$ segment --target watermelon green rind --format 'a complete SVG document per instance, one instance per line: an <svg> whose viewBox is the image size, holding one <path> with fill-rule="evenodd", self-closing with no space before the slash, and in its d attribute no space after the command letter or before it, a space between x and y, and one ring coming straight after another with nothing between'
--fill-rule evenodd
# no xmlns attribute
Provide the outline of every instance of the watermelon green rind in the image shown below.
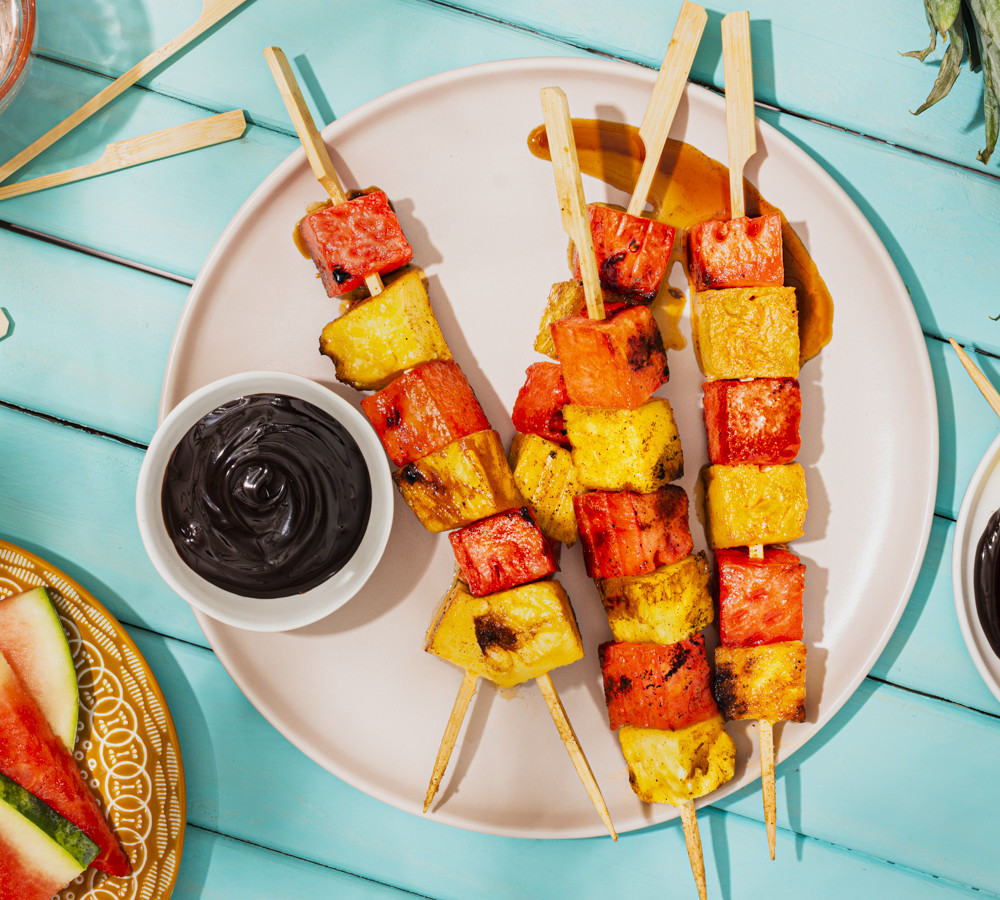
<svg viewBox="0 0 1000 900"><path fill-rule="evenodd" d="M38 798L9 778L0 773L0 833L8 844L20 839L18 832L30 835L29 827L40 834L39 848L57 858L57 849L43 850L41 837L56 844L61 855L68 856L77 867L77 874L89 865L99 853L99 846L76 826L53 810ZM23 819L23 825L19 825L14 817Z"/></svg>
<svg viewBox="0 0 1000 900"><path fill-rule="evenodd" d="M69 643L49 594L43 586L0 600L0 650L38 704L53 730L70 750L75 745L79 705L78 683Z"/></svg>

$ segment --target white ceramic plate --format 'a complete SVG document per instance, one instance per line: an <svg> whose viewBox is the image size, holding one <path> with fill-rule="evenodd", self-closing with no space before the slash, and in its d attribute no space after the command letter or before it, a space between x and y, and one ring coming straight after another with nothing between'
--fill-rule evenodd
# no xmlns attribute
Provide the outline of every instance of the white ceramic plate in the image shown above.
<svg viewBox="0 0 1000 900"><path fill-rule="evenodd" d="M808 722L778 727L779 760L787 759L827 722L864 678L888 639L909 596L929 533L937 468L936 411L928 358L908 296L884 248L858 209L823 171L789 141L761 123L750 177L785 213L813 255L838 304L833 343L803 369L804 439L800 460L806 468L811 507L805 537L794 545L807 564ZM379 184L392 197L419 262L430 276L430 294L443 331L496 429L510 438L509 412L527 365L540 358L530 348L550 283L566 278L565 244L550 165L529 155L525 138L541 120L539 89L556 84L566 90L573 115L638 123L649 98L656 73L613 61L551 59L501 62L444 74L390 93L345 116L324 133L346 185ZM299 748L342 779L396 806L419 814L441 734L461 680L461 672L422 650L425 629L451 578L453 559L446 537L425 533L397 496L394 526L382 565L351 604L314 626L281 635L240 632L200 616L206 635L236 682L260 711ZM184 312L168 365L161 414L208 381L242 369L285 369L319 380L358 403L353 391L334 383L332 365L317 353L318 332L337 312L290 238L307 204L322 196L301 152L295 152L249 197L206 262ZM483 832L529 837L575 837L602 834L603 827L582 789L534 684L502 693L482 683L430 818ZM551 673L621 832L675 817L673 806L642 806L631 792L616 736L608 730L597 656L597 644L610 636L599 598L575 547L564 552L561 579L573 599L588 656L583 661ZM674 407L684 447L689 495L705 456L699 373L690 347L670 354L671 382L662 390ZM726 160L724 107L721 98L692 86L681 103L672 134ZM759 770L751 728L732 725L740 756L736 778L705 803L750 782ZM622 200L600 182L584 179L588 200ZM700 523L691 517L697 547L704 544Z"/></svg>
<svg viewBox="0 0 1000 900"><path fill-rule="evenodd" d="M993 651L980 623L976 607L973 579L975 560L979 540L991 516L1000 506L1000 435L987 450L976 469L964 496L957 520L952 558L953 590L959 624L969 652L981 676L993 694L1000 700L1000 660Z"/></svg>

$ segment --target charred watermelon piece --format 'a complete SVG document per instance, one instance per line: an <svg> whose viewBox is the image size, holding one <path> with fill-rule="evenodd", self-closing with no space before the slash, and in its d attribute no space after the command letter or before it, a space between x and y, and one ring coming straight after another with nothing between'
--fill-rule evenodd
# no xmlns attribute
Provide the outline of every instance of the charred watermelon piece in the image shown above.
<svg viewBox="0 0 1000 900"><path fill-rule="evenodd" d="M805 567L794 553L777 547L766 547L763 558L752 558L744 548L720 549L714 552L718 569L720 639L724 646L743 647L783 641L803 640L803 603Z"/></svg>
<svg viewBox="0 0 1000 900"><path fill-rule="evenodd" d="M706 655L703 635L698 634L668 646L654 643L604 643L598 648L611 730L623 725L672 730L682 728L718 715L719 711L711 689L711 677Z"/></svg>
<svg viewBox="0 0 1000 900"><path fill-rule="evenodd" d="M750 647L717 647L715 653L714 692L722 714L727 720L746 719L801 722L805 720L806 670L807 647L801 641L789 641Z"/></svg>
<svg viewBox="0 0 1000 900"><path fill-rule="evenodd" d="M392 462L397 466L403 466L442 447L450 442L490 427L486 416L461 368L453 360L434 360L419 365L397 378L381 390L362 399L360 405L378 434Z"/></svg>
<svg viewBox="0 0 1000 900"><path fill-rule="evenodd" d="M743 217L731 220L702 222L692 227L689 233L690 272L698 291L713 288L746 287L784 284L783 256L780 214L774 213L756 218Z"/></svg>
<svg viewBox="0 0 1000 900"><path fill-rule="evenodd" d="M538 362L527 367L525 381L519 391L514 404L511 417L515 430L523 434L534 434L563 446L568 446L563 412L563 408L569 399L560 364L551 362Z"/></svg>
<svg viewBox="0 0 1000 900"><path fill-rule="evenodd" d="M131 864L87 784L83 779L71 753L55 734L38 706L4 657L0 653L0 771L76 826L100 847L100 852L90 865L113 876L127 876L131 871Z"/></svg>
<svg viewBox="0 0 1000 900"><path fill-rule="evenodd" d="M448 535L463 579L473 596L482 596L548 577L557 571L558 565L556 553L557 546L543 534L531 509L525 505L484 518L452 532Z"/></svg>
<svg viewBox="0 0 1000 900"><path fill-rule="evenodd" d="M300 235L317 268L328 296L335 297L359 287L369 275L387 273L411 261L413 252L392 209L384 192L374 191L339 204L323 208L306 216L299 224Z"/></svg>
<svg viewBox="0 0 1000 900"><path fill-rule="evenodd" d="M599 204L589 204L587 210L602 287L637 302L649 303L655 298L668 265L675 235L675 229L665 224ZM579 277L579 263L574 253L575 276Z"/></svg>
<svg viewBox="0 0 1000 900"><path fill-rule="evenodd" d="M667 358L659 328L649 308L644 306L632 306L621 309L609 318L594 321L584 315L569 316L552 325L552 334L569 397L573 403L585 406L633 409L646 401L654 391L668 380Z"/></svg>
<svg viewBox="0 0 1000 900"><path fill-rule="evenodd" d="M533 347L536 351L553 359L558 357L552 340L551 329L552 324L570 315L587 315L586 300L582 281L572 280L552 284ZM608 290L602 290L605 316L608 317L629 304L622 298Z"/></svg>
<svg viewBox="0 0 1000 900"><path fill-rule="evenodd" d="M693 545L688 519L688 498L682 487L669 485L651 493L594 491L578 495L573 500L587 574L594 579L646 574L660 566L675 562L691 553Z"/></svg>
<svg viewBox="0 0 1000 900"><path fill-rule="evenodd" d="M798 454L800 447L801 392L797 378L762 378L747 381L729 380L706 382L703 386L703 406L710 460L714 464L747 463L761 465L791 463Z"/></svg>

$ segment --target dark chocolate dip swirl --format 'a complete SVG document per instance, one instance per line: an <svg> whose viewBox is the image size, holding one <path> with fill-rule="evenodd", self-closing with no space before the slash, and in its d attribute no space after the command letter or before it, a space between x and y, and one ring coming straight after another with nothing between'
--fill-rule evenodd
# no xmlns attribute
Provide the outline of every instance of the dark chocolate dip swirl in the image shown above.
<svg viewBox="0 0 1000 900"><path fill-rule="evenodd" d="M976 606L979 620L984 633L994 653L1000 658L1000 509L992 514L979 540L975 559L973 581Z"/></svg>
<svg viewBox="0 0 1000 900"><path fill-rule="evenodd" d="M163 519L178 553L188 566L211 583L241 596L261 598L283 597L309 590L339 571L356 551L367 526L371 505L371 482L361 451L347 430L328 414L304 400L283 395L255 394L224 404L201 419L178 443L166 468L162 491Z"/></svg>

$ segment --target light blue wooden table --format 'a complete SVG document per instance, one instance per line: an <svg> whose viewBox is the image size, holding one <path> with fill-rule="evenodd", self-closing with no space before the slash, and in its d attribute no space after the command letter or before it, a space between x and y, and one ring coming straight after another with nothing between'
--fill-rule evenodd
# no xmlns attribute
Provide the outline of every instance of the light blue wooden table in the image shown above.
<svg viewBox="0 0 1000 900"><path fill-rule="evenodd" d="M157 576L140 543L133 507L137 471L154 430L167 352L190 285L216 239L251 190L298 145L260 51L272 43L307 65L328 106L315 112L326 123L391 89L441 71L487 60L540 56L610 56L655 69L680 7L679 0L610 3L605 0L365 0L255 0L20 172L18 179L92 161L106 143L239 106L252 122L243 140L0 204L0 303L14 323L0 350L0 536L57 564L101 599L137 641L164 689L178 728L185 760L189 821L176 898L432 897L437 898L694 897L678 822L623 835L621 840L512 840L453 829L399 811L351 788L309 761L254 710L217 661L190 610ZM923 65L898 53L926 45L927 29L917 1L794 3L760 0L751 5L758 114L810 154L852 197L885 243L912 297L932 363L940 412L941 459L935 518L922 572L896 633L861 688L817 738L778 767L778 861L766 858L757 784L699 814L712 897L1000 897L1000 705L982 683L962 643L953 604L950 565L954 523L965 486L999 425L943 339L954 334L1000 384L1000 291L1000 154L985 168L974 157L983 144L980 77L965 70L948 99L918 118L910 114L931 89L941 49ZM0 120L0 158L7 159L197 17L198 0L110 0L91 4L39 0L40 37L30 81ZM703 86L722 86L719 19L738 5L709 5L709 22L691 77Z"/></svg>

